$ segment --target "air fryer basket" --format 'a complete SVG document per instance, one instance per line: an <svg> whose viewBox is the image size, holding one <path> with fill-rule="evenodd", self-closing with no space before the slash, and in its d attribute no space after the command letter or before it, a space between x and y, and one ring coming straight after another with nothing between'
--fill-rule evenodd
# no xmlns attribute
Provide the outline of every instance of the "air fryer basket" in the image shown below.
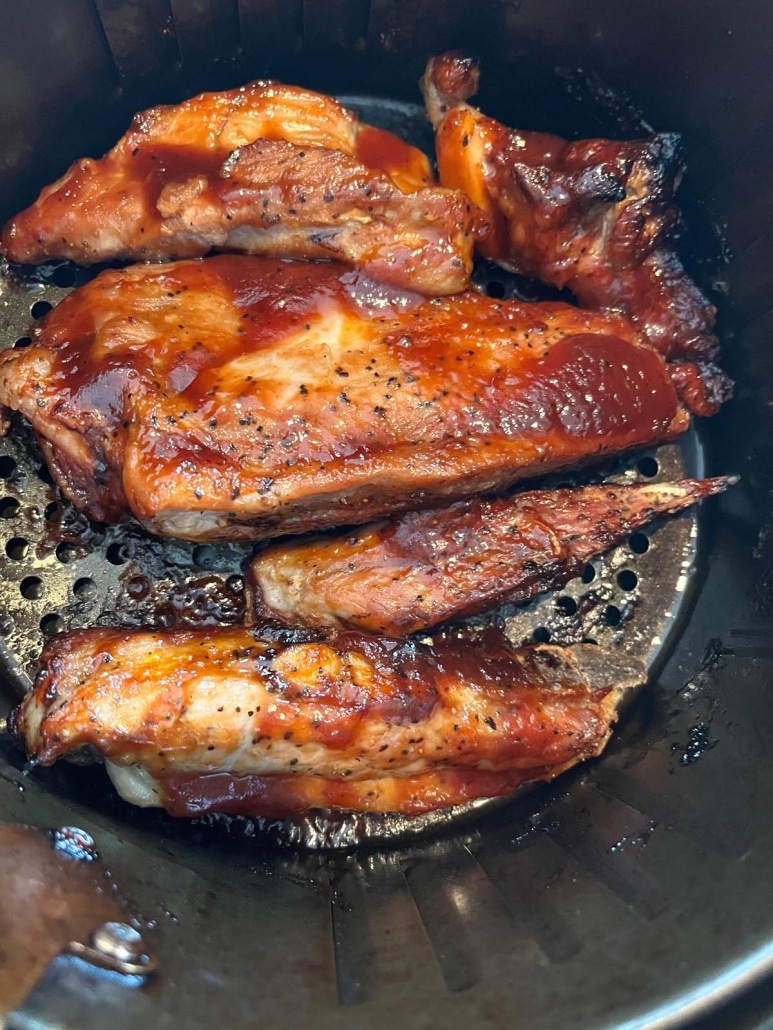
<svg viewBox="0 0 773 1030"><path fill-rule="evenodd" d="M483 63L482 107L512 124L577 136L678 128L686 137L691 167L683 189L697 276L720 297L724 362L738 382L736 399L684 445L658 454L661 475L739 472L743 481L696 520L685 517L636 542L597 564L593 585L577 583L565 593L575 602L595 591L597 605L556 611L551 600L516 615L514 635L580 633L612 644L617 633L634 630L634 648L654 662L655 683L637 702L603 760L496 809L385 851L314 853L272 848L253 826L190 826L119 803L94 771L66 765L24 777L21 756L5 743L0 758L1 818L47 827L76 824L94 835L105 863L155 928L160 975L141 991L127 992L109 1013L83 1005L65 1014L52 999L43 1019L53 1025L137 1027L369 1026L524 1026L531 1030L682 1025L767 973L773 958L771 708L766 694L773 683L773 361L766 334L773 321L766 298L773 238L768 167L773 145L766 118L773 77L766 41L773 31L773 14L748 2L727 10L715 0L631 5L598 0L486 0L65 0L0 6L1 217L23 206L77 155L104 152L140 107L268 75L355 98L371 119L427 141L427 129L415 109L417 81L427 55L455 46L477 51ZM0 599L0 662L11 699L45 635L97 619L239 617L238 551L151 544L129 532L87 528L55 497L18 433L0 451ZM64 266L6 286L0 300L3 343L23 339L25 323L63 295L78 274ZM644 477L656 469L640 455L611 474Z"/></svg>

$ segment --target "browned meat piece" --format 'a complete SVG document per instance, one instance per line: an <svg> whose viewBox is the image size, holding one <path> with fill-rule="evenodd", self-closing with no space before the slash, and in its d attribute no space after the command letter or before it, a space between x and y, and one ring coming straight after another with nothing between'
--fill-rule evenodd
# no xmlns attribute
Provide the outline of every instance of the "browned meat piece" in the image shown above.
<svg viewBox="0 0 773 1030"><path fill-rule="evenodd" d="M524 601L545 590L560 587L579 574L587 562L655 518L676 513L703 498L724 490L732 480L720 478L711 480L624 486L609 485L522 493L510 499L460 501L450 507L403 514L387 522L340 534L273 544L258 554L250 566L248 580L248 616L257 623L271 616L291 625L350 627L369 632L399 636L421 631L453 618L475 614L504 601Z"/></svg>
<svg viewBox="0 0 773 1030"><path fill-rule="evenodd" d="M77 161L62 179L45 189L33 205L8 223L2 233L2 248L11 261L31 263L62 257L83 264L119 259L164 260L204 255L212 248L278 257L338 259L362 268L378 279L438 295L454 293L468 286L474 234L485 229L463 194L433 186L428 158L391 134L359 122L356 116L331 98L311 91L269 82L255 82L238 90L200 95L174 107L158 107L137 115L128 132L104 158Z"/></svg>
<svg viewBox="0 0 773 1030"><path fill-rule="evenodd" d="M195 261L106 272L65 299L47 318L29 347L0 356L0 404L22 412L34 427L56 481L77 506L97 521L115 521L130 511L152 532L191 539L258 539L359 522L502 488L519 479L674 437L690 424L663 360L620 315L584 312L563 304L533 305L492 300L474 292L431 301L372 284L332 263L287 263L243 256L222 256Z"/></svg>
<svg viewBox="0 0 773 1030"><path fill-rule="evenodd" d="M282 645L242 628L222 628L203 632L145 632L98 629L69 633L47 645L35 686L11 721L35 762L46 764L82 745L91 745L109 760L109 771L122 796L139 805L161 805L177 816L213 811L281 817L319 806L416 814L474 798L508 793L525 780L546 779L603 750L621 698L645 679L642 664L590 645L566 649L543 646L514 650L505 643L426 645L348 633L323 642Z"/></svg>
<svg viewBox="0 0 773 1030"><path fill-rule="evenodd" d="M478 243L480 253L514 271L572 291L583 308L617 310L631 316L653 345L669 359L693 359L705 364L718 356L718 344L713 332L716 311L686 273L671 240L680 217L673 198L685 166L678 136L659 133L648 139L634 141L586 140L572 143L553 135L510 129L464 102L478 91L479 70L475 61L452 52L430 60L422 83L430 119L436 129L437 160L442 185L463 190L485 214L492 228L488 238ZM713 364L703 370L708 405L714 408L730 395L730 382Z"/></svg>

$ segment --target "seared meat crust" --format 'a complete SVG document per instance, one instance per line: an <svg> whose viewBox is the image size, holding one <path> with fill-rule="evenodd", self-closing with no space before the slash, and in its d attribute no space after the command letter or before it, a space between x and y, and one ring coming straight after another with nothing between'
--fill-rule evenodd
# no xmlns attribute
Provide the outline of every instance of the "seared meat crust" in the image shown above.
<svg viewBox="0 0 773 1030"><path fill-rule="evenodd" d="M691 375L692 409L700 414L712 414L731 394L732 383L714 363L720 349L714 332L715 309L687 274L672 242L681 217L673 199L685 167L680 137L666 132L633 142L596 139L569 142L555 135L510 129L465 102L478 91L479 71L476 61L452 51L429 60L422 84L429 116L435 128L438 166L442 185L463 190L485 214L492 231L478 245L479 253L520 274L572 291L581 306L592 310L613 309L631 316L651 344L669 359L685 362L684 376Z"/></svg>
<svg viewBox="0 0 773 1030"><path fill-rule="evenodd" d="M202 94L176 106L158 107L138 114L124 137L101 160L78 160L60 180L45 189L35 203L4 226L2 249L12 262L35 263L55 258L90 264L118 259L160 261L206 255L212 248L276 257L338 259L363 269L379 280L442 296L465 289L469 281L474 237L486 227L463 194L434 186L427 157L393 135L360 122L355 115L327 95L271 82L254 82L238 90Z"/></svg>
<svg viewBox="0 0 773 1030"><path fill-rule="evenodd" d="M507 499L472 498L447 507L397 515L390 520L343 533L275 543L260 552L251 563L248 576L248 616L257 623L271 616L291 625L331 626L399 636L425 630L449 619L475 614L503 602L522 602L545 590L559 588L581 572L587 562L657 517L676 513L710 495L724 490L730 480L722 479L622 486L610 485L524 492Z"/></svg>
<svg viewBox="0 0 773 1030"><path fill-rule="evenodd" d="M97 521L115 521L131 511L151 532L197 540L258 539L359 522L503 487L520 478L578 464L631 447L674 437L690 424L664 361L621 316L585 312L563 304L532 305L492 300L473 292L428 302L417 295L379 287L332 263L291 263L241 256L221 256L195 261L106 272L72 294L50 313L29 347L0 355L0 404L22 412L34 426L56 481L77 506Z"/></svg>
<svg viewBox="0 0 773 1030"><path fill-rule="evenodd" d="M45 649L37 682L11 720L34 761L47 764L85 744L107 757L114 780L131 801L165 806L175 814L191 815L210 810L279 817L321 806L414 814L475 797L501 794L530 779L548 779L577 762L598 754L606 743L620 698L645 678L641 664L592 646L512 648L504 642L422 644L346 633L325 641L283 645L242 628L205 631L145 632L98 629L73 632L56 639Z"/></svg>

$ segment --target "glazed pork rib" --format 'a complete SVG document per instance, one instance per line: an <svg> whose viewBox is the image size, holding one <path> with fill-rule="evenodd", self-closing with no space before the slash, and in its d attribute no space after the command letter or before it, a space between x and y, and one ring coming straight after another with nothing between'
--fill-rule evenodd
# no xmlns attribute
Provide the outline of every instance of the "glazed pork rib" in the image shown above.
<svg viewBox="0 0 773 1030"><path fill-rule="evenodd" d="M603 750L620 701L646 677L641 663L587 644L567 649L537 646L516 651L506 644L417 643L346 633L322 642L283 644L238 627L206 631L146 632L93 629L66 634L47 645L36 685L10 720L35 763L47 764L86 744L108 759L108 770L122 796L138 805L162 806L174 815L196 815L210 811L283 818L318 806L413 815L477 798L509 793L526 780L548 779Z"/></svg>
<svg viewBox="0 0 773 1030"><path fill-rule="evenodd" d="M486 215L492 232L478 244L480 253L514 271L559 288L569 287L583 308L620 310L633 318L651 344L669 358L692 359L709 364L719 353L714 330L715 310L685 271L671 240L680 218L673 197L685 167L679 137L663 133L636 141L585 140L572 143L553 135L510 129L465 103L478 90L479 70L475 61L454 51L429 60L422 83L429 117L435 129L439 173L442 185L463 190ZM703 373L710 391L719 399L728 395L730 382L710 363Z"/></svg>
<svg viewBox="0 0 773 1030"><path fill-rule="evenodd" d="M254 557L248 572L248 617L258 623L272 617L290 625L343 628L400 636L426 630L448 620L475 614L501 603L526 601L544 590L559 588L581 573L586 563L657 517L674 514L730 485L730 477L702 481L688 480L672 484L609 485L525 492L506 499L474 498L443 508L401 514L388 521L343 533L272 544Z"/></svg>
<svg viewBox="0 0 773 1030"><path fill-rule="evenodd" d="M176 106L157 107L137 115L125 136L101 160L78 160L61 179L45 189L35 203L4 226L2 250L12 262L35 263L56 258L88 264L119 259L156 261L201 256L214 248L277 257L342 260L363 269L380 280L440 295L458 292L468 285L474 236L485 229L464 194L434 186L428 158L393 135L360 122L355 115L327 95L271 82L255 82L223 93L205 93Z"/></svg>
<svg viewBox="0 0 773 1030"><path fill-rule="evenodd" d="M97 521L116 521L131 511L151 532L195 540L260 539L355 523L503 488L516 480L676 437L690 424L667 365L621 315L585 312L564 304L533 305L493 300L473 292L435 300L375 286L333 263L292 263L226 255L198 261L108 271L67 297L46 319L29 347L0 355L0 405L19 411L32 423L56 482L81 510Z"/></svg>

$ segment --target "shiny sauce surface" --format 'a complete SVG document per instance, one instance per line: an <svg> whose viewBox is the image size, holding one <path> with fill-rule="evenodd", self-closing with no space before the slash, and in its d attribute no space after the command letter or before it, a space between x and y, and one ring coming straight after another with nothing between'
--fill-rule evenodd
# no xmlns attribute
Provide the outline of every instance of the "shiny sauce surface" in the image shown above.
<svg viewBox="0 0 773 1030"><path fill-rule="evenodd" d="M224 408L238 392L247 397L256 389L248 372L238 384L228 375L228 391L219 395L214 386L223 385L231 363L285 345L285 369L310 373L308 383L298 381L293 415L322 408L333 393L345 413L347 380L357 375L357 400L383 401L387 420L390 408L403 408L401 391L415 399L414 407L439 410L460 433L476 428L506 436L557 434L582 440L614 433L627 437L667 426L676 413L675 393L663 363L654 352L608 333L581 331L592 319L564 305L531 306L491 301L476 294L425 304L418 295L377 286L335 264L291 262L227 255L136 272L130 282L120 273L110 273L64 303L46 324L41 338L60 340L54 386L67 397L86 391L91 405L94 389L106 386L114 370L143 377L149 391L156 386L148 371L158 374L165 399L177 393L188 410ZM336 347L345 363L333 370L335 380L326 379L329 353ZM301 352L307 339L313 350L311 363L304 365ZM332 320L337 335L314 332ZM379 371L379 362L400 376L394 380ZM216 322L219 310L228 311L228 325ZM378 403L370 411L378 428Z"/></svg>
<svg viewBox="0 0 773 1030"><path fill-rule="evenodd" d="M35 343L54 353L43 407L78 425L93 424L96 412L117 461L147 510L163 506L240 510L307 494L321 474L344 488L382 478L419 484L426 475L452 480L482 468L515 469L536 461L555 465L663 438L680 412L676 392L665 364L619 316L586 312L561 304L531 305L495 300L473 293L429 301L407 291L380 286L338 264L293 262L223 254L207 259L107 272L64 301L46 320Z"/></svg>
<svg viewBox="0 0 773 1030"><path fill-rule="evenodd" d="M594 674L592 683L572 652L548 648L513 649L500 635L475 640L439 639L434 646L351 631L316 640L283 642L274 632L225 628L152 632L93 629L63 635L45 649L35 687L12 717L13 730L25 736L31 754L44 765L87 743L120 765L139 765L165 789L192 792L211 788L264 791L262 806L291 805L288 791L303 808L324 804L402 811L472 790L488 793L495 772L503 786L524 778L544 776L600 749L608 734L615 701L606 673Z"/></svg>
<svg viewBox="0 0 773 1030"><path fill-rule="evenodd" d="M159 778L166 810L173 816L190 818L211 812L274 819L279 819L301 814L315 808L360 811L394 812L406 816L417 816L440 808L464 803L479 798L491 798L510 793L527 780L551 779L551 769L543 768L526 771L517 769L498 772L473 769L449 769L416 776L351 782L317 777L235 775L227 773L202 774L166 773Z"/></svg>
<svg viewBox="0 0 773 1030"><path fill-rule="evenodd" d="M409 145L391 132L362 123L358 129L354 156L370 169L385 171L403 192L412 192L432 183L432 176L428 158L419 150Z"/></svg>

